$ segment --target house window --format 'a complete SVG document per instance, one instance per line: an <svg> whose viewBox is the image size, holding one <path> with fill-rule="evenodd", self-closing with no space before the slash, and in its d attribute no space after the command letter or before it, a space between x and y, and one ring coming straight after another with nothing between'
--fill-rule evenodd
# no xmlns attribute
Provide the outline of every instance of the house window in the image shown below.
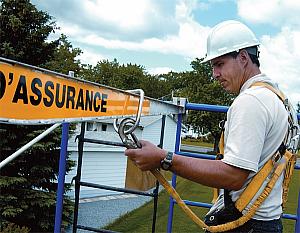
<svg viewBox="0 0 300 233"><path fill-rule="evenodd" d="M87 125L87 131L93 131L94 127L94 123L92 122L88 122Z"/></svg>
<svg viewBox="0 0 300 233"><path fill-rule="evenodd" d="M102 131L107 131L107 124L102 124L102 129L101 127Z"/></svg>

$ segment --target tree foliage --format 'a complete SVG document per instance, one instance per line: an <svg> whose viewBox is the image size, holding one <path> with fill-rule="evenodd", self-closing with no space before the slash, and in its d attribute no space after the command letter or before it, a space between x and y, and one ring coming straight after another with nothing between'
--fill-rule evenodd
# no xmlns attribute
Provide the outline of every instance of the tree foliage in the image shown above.
<svg viewBox="0 0 300 233"><path fill-rule="evenodd" d="M143 89L146 96L158 98L169 93L171 88L169 84L164 80L159 77L146 73L144 68L142 66L130 63L125 65L123 64L121 65L115 58L113 61L103 60L98 62L94 67L90 65L84 66L84 68L80 74L84 79L95 82L101 84L125 90L139 89Z"/></svg>
<svg viewBox="0 0 300 233"><path fill-rule="evenodd" d="M69 71L73 71L75 74L79 74L81 71L81 64L80 60L76 59L82 52L81 49L77 48L73 48L72 44L68 41L67 36L63 34L62 33L60 37L58 40L58 46L55 48L53 58L41 66L44 67L50 70L58 72L65 74L69 74Z"/></svg>
<svg viewBox="0 0 300 233"><path fill-rule="evenodd" d="M39 142L24 152L16 159L1 169L0 174L0 231L6 231L10 229L21 230L31 229L34 232L46 232L53 231L56 200L57 180L61 129L58 129L51 133ZM73 66L74 58L78 54L79 50L74 51L63 35L60 39L53 42L47 42L46 40L50 33L54 31L55 27L55 23L51 21L51 17L46 13L38 10L27 0L0 0L1 5L0 12L0 46L1 56L34 65L53 68L61 72L67 70L70 64L71 69L80 67L77 63ZM3 160L31 140L43 132L49 126L30 126L12 125L0 124L0 159ZM66 197L64 203L63 224L66 225L66 219L72 212L71 208L72 204ZM67 165L68 172L74 164L68 160ZM65 62L64 66L60 65Z"/></svg>
<svg viewBox="0 0 300 233"><path fill-rule="evenodd" d="M53 50L57 47L58 41L46 42L48 35L53 32L56 26L55 22L51 21L53 18L43 11L39 11L31 4L29 0L1 0L0 17L0 39L1 37L0 46L1 56L26 63L33 65L40 65L52 59L53 57Z"/></svg>
<svg viewBox="0 0 300 233"><path fill-rule="evenodd" d="M198 58L191 62L191 65L193 70L182 73L176 77L177 81L173 81L179 91L178 92L180 96L188 98L188 101L192 103L196 103L218 105L230 105L233 99L233 96L225 92L218 82L212 78L211 68L209 64L202 64L200 59ZM215 113L211 112L197 111L189 111L187 120L187 124L191 126L199 132L210 132L214 139L215 143L219 141L220 133L219 122L225 119L225 114Z"/></svg>

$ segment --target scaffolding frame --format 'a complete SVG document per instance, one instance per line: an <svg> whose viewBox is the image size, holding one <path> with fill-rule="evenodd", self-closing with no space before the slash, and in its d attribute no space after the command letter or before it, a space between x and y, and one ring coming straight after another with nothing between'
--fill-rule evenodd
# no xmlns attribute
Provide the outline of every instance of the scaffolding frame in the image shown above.
<svg viewBox="0 0 300 233"><path fill-rule="evenodd" d="M123 143L92 139L86 138L84 137L85 133L85 121L81 125L81 129L80 134L76 137L78 140L78 159L77 172L75 178L75 204L74 208L73 229L73 233L77 233L77 229L81 229L96 232L115 232L109 230L92 228L88 226L78 225L78 212L80 192L80 187L82 186L113 191L133 194L153 197L153 207L152 228L152 233L156 232L155 231L157 211L158 198L159 184L156 180L156 185L152 192L135 190L104 185L86 182L82 182L81 180L82 164L84 144L86 142L98 144L102 144L109 145L125 147ZM160 137L160 142L158 147L163 148L163 142L165 130L166 115L162 115L162 121ZM57 224L57 231L54 232L59 232L60 226L60 220ZM58 213L59 217L62 213Z"/></svg>
<svg viewBox="0 0 300 233"><path fill-rule="evenodd" d="M182 121L182 114L178 115L177 129L175 147L175 153L182 156L206 159L215 160L216 156L198 153L184 152L180 151L180 144ZM205 111L214 112L226 113L229 107L225 106L215 105L202 104L192 103L186 103L185 108L187 110ZM300 191L299 189L298 198L298 205L296 214L288 214L284 213L282 218L287 219L294 220L296 221L295 228L295 233L300 232ZM172 232L173 217L174 209L174 205L178 203L170 196L169 211L167 228L167 232L170 233ZM184 200L185 204L191 206L201 207L205 208L209 208L213 205L209 203L191 201L189 200ZM174 172L172 175L172 184L173 188L176 188L176 182L177 176ZM300 166L295 164L295 169L300 170ZM300 120L300 114L297 115L298 120Z"/></svg>

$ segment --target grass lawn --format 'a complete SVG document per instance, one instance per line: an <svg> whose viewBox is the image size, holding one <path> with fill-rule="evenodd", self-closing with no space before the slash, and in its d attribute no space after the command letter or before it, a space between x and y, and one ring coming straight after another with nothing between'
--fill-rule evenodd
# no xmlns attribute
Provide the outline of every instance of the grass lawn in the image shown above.
<svg viewBox="0 0 300 233"><path fill-rule="evenodd" d="M133 233L133 232L140 233L146 233L151 232L153 208L153 202L149 202L143 206L127 214L105 228L113 231ZM206 187L178 177L177 182L177 191L180 195L182 199L194 201L210 202L212 194L211 189ZM179 206L175 205L173 220L173 233L205 232L186 216ZM167 227L169 202L169 196L164 190L159 194L156 227L156 232L166 232ZM300 186L299 179L299 170L295 170L290 187L289 197L285 213L296 214L298 202L298 194ZM295 220L283 220L284 228L284 232L287 233L294 232L295 226ZM191 207L194 212L202 219L207 211L207 209L198 207Z"/></svg>
<svg viewBox="0 0 300 233"><path fill-rule="evenodd" d="M193 139L182 139L182 142L181 143L183 144L196 146L209 147L213 148L213 144L212 143L204 142L199 141L201 140Z"/></svg>

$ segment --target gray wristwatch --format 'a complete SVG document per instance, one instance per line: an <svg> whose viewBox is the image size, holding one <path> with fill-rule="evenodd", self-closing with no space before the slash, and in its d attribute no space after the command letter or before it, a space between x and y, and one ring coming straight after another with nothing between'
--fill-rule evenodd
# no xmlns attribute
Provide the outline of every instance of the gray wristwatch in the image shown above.
<svg viewBox="0 0 300 233"><path fill-rule="evenodd" d="M164 170L169 170L172 165L172 161L174 153L169 151L168 151L165 158L162 160L161 161L161 168Z"/></svg>

